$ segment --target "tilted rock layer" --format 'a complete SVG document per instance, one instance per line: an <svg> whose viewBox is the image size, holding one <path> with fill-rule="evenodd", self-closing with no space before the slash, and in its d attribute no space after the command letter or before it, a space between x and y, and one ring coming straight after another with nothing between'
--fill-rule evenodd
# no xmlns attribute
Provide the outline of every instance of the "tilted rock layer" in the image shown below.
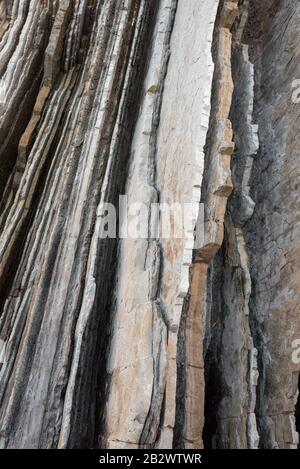
<svg viewBox="0 0 300 469"><path fill-rule="evenodd" d="M298 123L300 115L299 94L294 86L300 78L299 32L300 4L291 0L0 0L0 448L297 448L300 423L299 405L300 337L300 232ZM142 203L145 208L193 205L191 226L179 236L164 237L162 211L142 219L143 237L123 236L121 197L131 209ZM116 236L106 238L108 204L117 208ZM200 226L202 234L200 245L193 231ZM176 213L171 212L171 226L176 225Z"/></svg>

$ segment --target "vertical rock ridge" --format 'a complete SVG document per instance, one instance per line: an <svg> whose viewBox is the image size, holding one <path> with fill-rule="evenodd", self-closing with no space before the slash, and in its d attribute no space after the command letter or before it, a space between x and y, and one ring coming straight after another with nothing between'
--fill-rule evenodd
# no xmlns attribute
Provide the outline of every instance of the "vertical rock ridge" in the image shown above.
<svg viewBox="0 0 300 469"><path fill-rule="evenodd" d="M26 1L20 1L13 4L12 20L9 27L1 40L0 55L0 87L1 91L0 114L0 153L1 161L0 194L2 195L7 181L13 169L18 153L18 142L28 123L38 90L41 77L41 63L48 34L47 27L49 16L44 4L39 1L32 2Z"/></svg>
<svg viewBox="0 0 300 469"><path fill-rule="evenodd" d="M254 115L259 127L260 150L254 161L252 174L250 179L251 195L256 204L253 216L246 225L246 237L250 254L250 269L253 286L250 305L253 335L258 354L259 377L257 399L257 416L260 435L260 448L297 448L299 438L295 423L295 408L298 392L299 361L293 358L293 343L299 336L299 289L298 285L299 261L298 248L299 224L298 183L299 179L297 142L298 135L295 131L295 124L299 116L299 106L292 100L293 80L299 73L298 51L295 39L299 31L299 4L291 1L277 2L266 2L264 13L259 2L255 1L250 4L250 15L247 32L250 42L250 55L255 67L256 79L256 95L254 109Z"/></svg>
<svg viewBox="0 0 300 469"><path fill-rule="evenodd" d="M299 308L299 166L297 149L299 110L293 89L299 73L298 45L300 6L293 0L85 0L0 0L0 448L187 448L297 448L299 444L299 362L296 348L300 337Z"/></svg>
<svg viewBox="0 0 300 469"><path fill-rule="evenodd" d="M131 447L153 447L157 439L164 394L165 368L165 355L167 326L160 299L160 291L161 247L159 241L155 236L158 220L152 220L146 215L146 240L125 239L120 245L119 263L121 272L117 274L117 298L108 371L112 376L106 413L107 417L107 447L117 447L127 445ZM127 188L128 204L144 202L148 207L159 201L159 190L157 186L157 128L159 123L162 93L169 55L169 43L177 1L168 0L161 3L158 13L157 26L153 34L154 40L152 44L139 117L137 122L131 150L133 157L130 167L128 179L130 183ZM140 388L140 398L136 400L136 392L125 386L125 381ZM124 344L133 341L134 348L124 351ZM123 274L127 271L138 277L130 279ZM140 187L131 188L135 183L138 179ZM142 330L134 329L141 322ZM136 283L138 279L140 287L138 293ZM131 436L127 439L123 436L125 432ZM133 263L137 272L129 267ZM141 290L143 275L145 284ZM140 339L134 344L135 336ZM143 376L144 367L148 374ZM131 373L135 374L132 380Z"/></svg>
<svg viewBox="0 0 300 469"><path fill-rule="evenodd" d="M293 339L298 336L298 321L290 312L290 301L297 300L298 293L293 286L297 268L286 271L286 258L290 250L294 253L293 241L297 228L297 209L292 215L295 225L285 224L283 188L288 170L290 184L297 179L297 172L287 168L286 156L293 153L293 145L285 129L292 127L298 111L291 103L291 97L283 71L288 63L295 74L296 66L292 39L284 38L290 45L281 56L282 38L282 24L290 23L285 34L293 36L296 27L292 25L299 13L297 6L291 2L268 2L263 5L255 1L240 2L240 16L233 29L234 36L232 65L235 90L230 117L233 123L234 137L236 147L232 162L232 172L234 191L229 202L225 219L225 238L222 248L210 266L206 318L206 423L204 438L207 447L228 448L296 448L298 443L294 415L298 392L297 385L299 364L293 362L291 346ZM279 325L283 317L289 315L290 327ZM289 300L285 288L293 288L293 293ZM290 204L296 195L290 193ZM293 157L289 163L293 169Z"/></svg>
<svg viewBox="0 0 300 469"><path fill-rule="evenodd" d="M233 88L231 69L231 52L232 36L230 30L238 11L237 2L225 2L220 3L215 29L213 47L213 53L215 68L212 90L212 100L211 115L205 152L205 161L201 200L204 205L204 236L203 245L196 252L190 272L191 282L187 301L184 307L186 310L184 347L185 351L185 390L184 394L185 406L184 428L182 438L186 448L196 448L202 446L202 433L204 422L204 369L202 344L204 336L203 323L206 283L208 265L222 244L224 227L224 219L227 199L231 192L232 188L230 166L230 159L234 146L232 140L232 129L229 117Z"/></svg>
<svg viewBox="0 0 300 469"><path fill-rule="evenodd" d="M244 225L251 218L254 208L254 203L250 196L250 187L249 182L253 161L258 149L257 125L253 124L254 88L254 69L249 60L248 47L241 42L247 15L248 2L244 2L239 16L234 25L232 59L234 90L230 117L233 124L235 147L232 163L233 192L229 200L225 217L225 237L222 250L215 261L211 265L208 286L210 300L206 312L206 363L207 367L206 378L207 384L206 407L206 416L207 422L213 421L211 413L216 415L215 427L206 425L206 438L208 447L225 448L258 448L258 437L255 412L257 376L257 351L253 344L249 319L249 302L252 288L250 275L248 250L245 242ZM212 290L216 287L220 288L220 297L214 297ZM215 321L221 321L221 326L214 328ZM222 262L222 277L217 273Z"/></svg>
<svg viewBox="0 0 300 469"><path fill-rule="evenodd" d="M22 256L8 292L4 287L6 299L1 318L1 337L3 342L4 356L1 372L1 425L2 445L12 447L89 446L93 433L94 396L89 406L85 406L84 397L93 389L96 371L92 374L82 370L89 350L93 358L96 336L90 328L89 322L96 312L92 309L95 281L92 274L97 257L90 251L96 219L96 211L120 101L132 43L139 13L145 15L137 31L136 43L144 36L152 10L145 5L141 11L138 2L133 1L112 3L108 0L96 7L90 47L81 70L76 67L58 77L58 85L49 96L16 193L4 219L1 240L1 280L5 288L19 240L23 243ZM67 5L64 1L56 14L64 16ZM54 49L63 36L61 28L58 36L54 35ZM75 421L80 414L80 426L70 428L71 422ZM83 332L87 338L87 346L83 349L82 342ZM143 41L137 45L140 51ZM32 219L34 209L37 215ZM97 330L96 321L92 327Z"/></svg>

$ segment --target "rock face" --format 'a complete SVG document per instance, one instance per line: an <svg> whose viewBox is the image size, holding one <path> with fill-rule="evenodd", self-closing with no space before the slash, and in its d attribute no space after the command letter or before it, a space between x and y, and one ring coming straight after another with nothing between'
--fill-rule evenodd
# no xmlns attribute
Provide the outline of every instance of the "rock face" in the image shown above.
<svg viewBox="0 0 300 469"><path fill-rule="evenodd" d="M0 0L0 446L6 448L203 448L297 448L299 427L300 315L300 239L298 123L300 115L300 68L298 44L300 5L293 0L205 0Z"/></svg>

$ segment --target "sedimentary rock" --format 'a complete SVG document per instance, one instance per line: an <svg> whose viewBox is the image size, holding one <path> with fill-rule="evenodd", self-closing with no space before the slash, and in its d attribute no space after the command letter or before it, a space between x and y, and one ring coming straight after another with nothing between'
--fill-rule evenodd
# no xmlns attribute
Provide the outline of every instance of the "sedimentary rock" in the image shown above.
<svg viewBox="0 0 300 469"><path fill-rule="evenodd" d="M296 188L299 175L294 165L297 160L296 137L292 132L299 110L292 102L291 87L285 81L287 65L292 68L291 75L297 76L297 47L293 39L295 23L299 17L299 6L294 2L266 2L262 5L252 1L243 3L245 19L235 29L234 60L231 65L234 71L235 95L231 112L236 145L232 167L234 186L234 192L227 209L228 213L225 228L226 237L223 247L211 267L209 319L208 323L207 382L207 443L217 447L237 447L296 448L299 440L295 426L295 409L298 393L299 364L292 359L294 339L299 335L298 289L295 285L298 257L295 250L298 226L297 190L288 190L286 186ZM220 315L222 323L212 330L214 323ZM216 284L221 291L217 297L213 297ZM290 24L283 33L282 28L285 23ZM241 28L246 27L245 35L241 34ZM217 418L210 419L212 411ZM285 219L291 215L293 222Z"/></svg>
<svg viewBox="0 0 300 469"><path fill-rule="evenodd" d="M297 148L299 108L296 90L300 71L298 44L300 6L294 0L205 0L0 0L0 440L2 448L135 448L297 448L299 425L299 369L297 345L300 340L299 290L299 160Z"/></svg>

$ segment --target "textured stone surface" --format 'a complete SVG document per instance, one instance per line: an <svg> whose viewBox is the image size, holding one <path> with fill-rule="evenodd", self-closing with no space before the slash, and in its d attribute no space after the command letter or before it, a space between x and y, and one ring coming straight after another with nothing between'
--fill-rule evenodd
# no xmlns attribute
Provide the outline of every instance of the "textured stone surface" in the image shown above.
<svg viewBox="0 0 300 469"><path fill-rule="evenodd" d="M65 71L57 69L60 55L72 62L68 47L68 36L76 32L66 26L76 14L81 16L93 2L77 1L71 12L69 2L54 2L55 11L47 10L44 2L38 1L38 8L31 2L21 34L30 37L25 28L27 24L35 41L39 38L38 28L46 20L51 27L44 53L44 61L40 65L44 77L37 95L32 119L39 115L43 118L37 123L29 122L28 139L33 125L38 125L20 175L20 160L16 159L16 167L6 185L1 222L1 283L3 306L1 321L1 337L4 343L4 356L1 372L1 431L2 445L9 447L64 447L91 446L94 436L98 372L98 330L100 322L105 320L107 297L105 293L111 279L110 266L112 259L113 242L108 246L97 240L102 218L96 216L101 197L112 200L122 184L121 166L126 165L126 140L118 122L122 119L127 128L126 138L130 137L136 92L132 85L139 85L144 60L140 53L149 33L149 17L153 15L154 4L150 7L146 4L138 8L138 1L93 3L93 23L85 25L81 44L85 46L84 57L74 66ZM2 112L15 112L11 100L23 97L26 92L26 70L17 76L20 82L18 86L8 77L18 52L30 70L31 62L16 48L12 54L3 79L8 86ZM3 125L9 126L8 116L3 116ZM31 11L37 18L37 28L31 18ZM24 162L24 145L18 154ZM10 88L20 92L14 99ZM111 178L117 178L118 184L112 184ZM84 41L84 34L90 34L88 41ZM113 173L104 174L113 166ZM23 134L21 142L28 138ZM25 2L18 2L25 8Z"/></svg>
<svg viewBox="0 0 300 469"><path fill-rule="evenodd" d="M192 258L193 239L166 239L159 237L155 240L125 240L120 247L118 278L118 284L112 347L108 371L112 375L107 410L107 428L110 448L121 445L172 447L176 400L176 369L177 337L183 301L189 285L189 268ZM133 157L130 167L127 188L129 202L143 202L148 205L159 200L163 204L199 202L204 160L203 148L206 138L213 67L210 50L217 2L213 1L199 6L199 1L179 2L174 20L175 1L161 2L145 83L144 94L132 146ZM205 20L205 25L200 34L196 34L199 22ZM156 86L157 94L149 93L150 86ZM171 41L170 32L173 27Z"/></svg>
<svg viewBox="0 0 300 469"><path fill-rule="evenodd" d="M300 5L290 0L0 0L0 444L2 448L203 448L297 448L299 436L299 363L292 358L294 340L300 340L299 281L299 169L298 128L300 104L292 103L293 79L300 79L299 46ZM120 195L127 195L129 222L137 215L138 205L194 204L192 223L180 236L163 236L163 211L143 219L144 238L101 239L106 228L105 203L118 204ZM194 231L197 221L203 229L201 244L194 244ZM171 212L171 227L176 226L176 212Z"/></svg>
<svg viewBox="0 0 300 469"><path fill-rule="evenodd" d="M296 77L299 70L295 37L300 6L294 2L267 2L245 1L234 28L233 69L235 89L231 113L236 147L232 164L234 192L227 207L224 245L211 265L208 294L206 352L206 426L205 437L207 446L221 448L296 448L299 439L295 426L295 408L298 394L299 364L292 360L292 341L299 336L299 290L296 280L299 276L298 249L299 242L298 199L297 182L299 178L298 163L297 136L293 130L299 115L299 109L292 101L292 80L288 83L286 75ZM289 27L283 32L283 23Z"/></svg>
<svg viewBox="0 0 300 469"><path fill-rule="evenodd" d="M294 413L298 393L299 363L292 363L292 342L300 336L299 280L299 154L298 146L299 134L296 129L300 111L298 104L292 102L291 83L286 83L286 76L297 78L300 72L299 53L296 38L299 32L300 3L285 0L280 6L273 2L269 7L269 13L264 19L261 32L257 30L252 52L253 59L257 72L257 101L255 107L255 118L259 127L260 150L254 164L251 180L252 195L256 203L254 214L246 228L247 238L251 254L251 276L253 280L253 294L251 298L251 308L253 312L253 331L259 355L260 380L259 380L257 413L261 430L261 446L269 448L295 448L299 438L295 430ZM259 2L255 2L251 7L250 31L256 15L261 14ZM282 24L289 25L283 34Z"/></svg>

